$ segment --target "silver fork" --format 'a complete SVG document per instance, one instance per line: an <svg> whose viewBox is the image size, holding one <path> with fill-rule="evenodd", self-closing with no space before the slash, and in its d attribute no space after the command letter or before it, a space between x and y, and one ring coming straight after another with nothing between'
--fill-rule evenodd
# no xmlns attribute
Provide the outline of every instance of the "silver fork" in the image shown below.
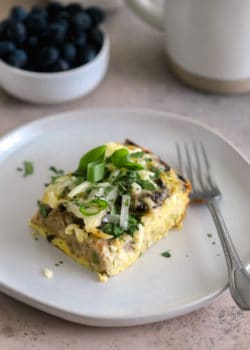
<svg viewBox="0 0 250 350"><path fill-rule="evenodd" d="M180 145L176 143L178 159L181 173L185 178L185 176L190 179L193 188L190 197L191 201L203 203L207 205L212 216L220 239L227 263L230 290L233 298L239 307L243 310L250 310L250 277L239 256L235 248L218 205L218 201L222 198L222 194L212 178L211 173L211 168L207 154L204 146L201 142L199 145L193 142L192 147L185 144L182 152ZM185 160L186 167L184 164L184 158Z"/></svg>

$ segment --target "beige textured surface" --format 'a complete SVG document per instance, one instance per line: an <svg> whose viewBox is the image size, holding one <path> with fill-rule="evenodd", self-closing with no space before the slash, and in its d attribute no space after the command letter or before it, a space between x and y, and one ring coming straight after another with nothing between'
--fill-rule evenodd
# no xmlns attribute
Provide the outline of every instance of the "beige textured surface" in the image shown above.
<svg viewBox="0 0 250 350"><path fill-rule="evenodd" d="M3 134L17 126L48 114L81 108L90 108L106 106L128 106L157 108L183 114L188 118L198 120L216 129L238 146L245 155L250 159L250 95L228 96L207 95L195 92L178 83L167 70L162 47L162 40L161 35L150 29L140 22L124 8L108 19L106 27L110 34L112 46L110 69L103 83L90 95L75 102L57 106L39 106L26 104L11 98L0 90L0 133ZM105 329L86 327L69 323L35 310L0 293L0 349L7 350L32 349L65 350L63 349L113 350L138 349L136 350L153 349L187 350L232 349L248 350L250 346L250 313L244 313L237 308L232 301L227 291L210 305L194 313L168 321L139 327L112 329Z"/></svg>

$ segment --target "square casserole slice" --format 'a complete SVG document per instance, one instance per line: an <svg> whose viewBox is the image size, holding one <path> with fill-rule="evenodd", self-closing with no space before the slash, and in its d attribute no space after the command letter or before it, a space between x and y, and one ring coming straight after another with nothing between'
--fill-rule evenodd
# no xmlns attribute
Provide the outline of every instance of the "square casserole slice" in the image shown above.
<svg viewBox="0 0 250 350"><path fill-rule="evenodd" d="M81 158L78 169L76 172L54 178L52 182L46 187L37 212L30 221L30 225L50 242L79 263L98 273L100 280L104 280L119 273L135 262L151 245L167 235L168 231L174 227L181 227L189 200L189 195L191 188L190 182L186 180L154 154L126 139L125 144L115 143L109 143L91 150Z"/></svg>

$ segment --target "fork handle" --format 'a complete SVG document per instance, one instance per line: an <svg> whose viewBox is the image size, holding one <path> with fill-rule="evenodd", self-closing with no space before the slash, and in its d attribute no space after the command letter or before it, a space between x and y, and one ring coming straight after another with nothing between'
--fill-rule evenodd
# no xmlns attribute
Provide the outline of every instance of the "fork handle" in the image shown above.
<svg viewBox="0 0 250 350"><path fill-rule="evenodd" d="M250 310L250 277L241 260L238 255L228 231L224 220L216 199L214 199L207 202L207 205L213 218L215 225L217 229L218 233L226 259L228 269L229 281L229 285L232 296L239 307L243 310Z"/></svg>

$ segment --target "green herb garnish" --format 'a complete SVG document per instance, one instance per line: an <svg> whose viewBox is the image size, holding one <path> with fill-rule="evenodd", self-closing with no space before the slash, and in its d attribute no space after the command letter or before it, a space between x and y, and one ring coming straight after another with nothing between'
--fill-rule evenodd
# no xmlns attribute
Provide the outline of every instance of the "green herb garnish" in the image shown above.
<svg viewBox="0 0 250 350"><path fill-rule="evenodd" d="M130 154L131 158L139 158L143 157L143 156L145 152L141 151L137 152L135 152Z"/></svg>
<svg viewBox="0 0 250 350"><path fill-rule="evenodd" d="M156 167L152 166L151 167L150 165L149 170L154 173L153 178L154 179L156 179L160 177L161 171L161 170Z"/></svg>
<svg viewBox="0 0 250 350"><path fill-rule="evenodd" d="M24 161L23 164L23 168L19 167L18 167L15 169L19 172L23 172L23 177L26 177L33 174L34 173L34 169L33 164L31 161Z"/></svg>
<svg viewBox="0 0 250 350"><path fill-rule="evenodd" d="M162 256L166 258L172 257L171 256L171 252L170 254L169 250L166 251L161 253L161 257Z"/></svg>
<svg viewBox="0 0 250 350"><path fill-rule="evenodd" d="M116 150L111 156L111 162L117 167L121 167L126 163L130 161L130 155L129 151L125 148L123 148Z"/></svg>
<svg viewBox="0 0 250 350"><path fill-rule="evenodd" d="M92 216L97 214L108 207L108 202L104 201L106 200L96 199L94 199L91 201L80 205L79 210L83 215L88 216Z"/></svg>
<svg viewBox="0 0 250 350"><path fill-rule="evenodd" d="M211 238L213 236L210 232L209 234L208 232L207 237Z"/></svg>
<svg viewBox="0 0 250 350"><path fill-rule="evenodd" d="M87 165L87 181L92 182L96 182L100 181L104 178L105 170L105 162L101 160L93 162L92 162Z"/></svg>
<svg viewBox="0 0 250 350"><path fill-rule="evenodd" d="M145 168L140 164L133 162L129 161L131 156L129 152L126 148L121 148L113 153L111 156L111 161L116 167L121 168L121 167L125 168L129 170L141 170Z"/></svg>
<svg viewBox="0 0 250 350"><path fill-rule="evenodd" d="M91 259L93 263L93 264L98 265L100 263L100 259L98 254L94 251L92 254Z"/></svg>
<svg viewBox="0 0 250 350"><path fill-rule="evenodd" d="M140 186L144 189L151 191L153 191L155 189L155 185L149 181L145 180L141 180L138 182Z"/></svg>
<svg viewBox="0 0 250 350"><path fill-rule="evenodd" d="M52 175L51 178L51 183L55 183L55 182L59 177L63 176L65 172L63 172L65 171L61 169L57 169L55 166L51 166L50 165L49 170L55 174L56 175Z"/></svg>
<svg viewBox="0 0 250 350"><path fill-rule="evenodd" d="M128 228L125 230L121 228L118 224L108 223L104 224L102 227L103 232L114 236L115 237L121 236L122 234L126 233L132 235L133 235L135 231L139 229L139 225L140 221L135 217L131 215L129 215L128 222Z"/></svg>
<svg viewBox="0 0 250 350"><path fill-rule="evenodd" d="M37 204L39 208L39 212L42 217L45 218L48 216L50 208L49 210L49 207L47 205L38 200L37 203Z"/></svg>
<svg viewBox="0 0 250 350"><path fill-rule="evenodd" d="M78 167L74 174L77 176L81 176L85 177L86 176L87 168L88 164L94 162L102 160L104 160L106 149L106 145L102 145L92 149L86 153L86 154L81 157Z"/></svg>
<svg viewBox="0 0 250 350"><path fill-rule="evenodd" d="M133 162L127 162L123 164L123 167L129 170L133 170L135 171L139 170L143 170L144 168L141 164Z"/></svg>
<svg viewBox="0 0 250 350"><path fill-rule="evenodd" d="M63 176L65 172L63 171L65 170L59 169L58 169L54 166L50 166L49 169L51 171L57 175L59 176Z"/></svg>
<svg viewBox="0 0 250 350"><path fill-rule="evenodd" d="M106 234L114 235L112 236L117 237L123 234L124 232L124 230L118 225L111 223L107 223L103 225L103 232L108 233Z"/></svg>

